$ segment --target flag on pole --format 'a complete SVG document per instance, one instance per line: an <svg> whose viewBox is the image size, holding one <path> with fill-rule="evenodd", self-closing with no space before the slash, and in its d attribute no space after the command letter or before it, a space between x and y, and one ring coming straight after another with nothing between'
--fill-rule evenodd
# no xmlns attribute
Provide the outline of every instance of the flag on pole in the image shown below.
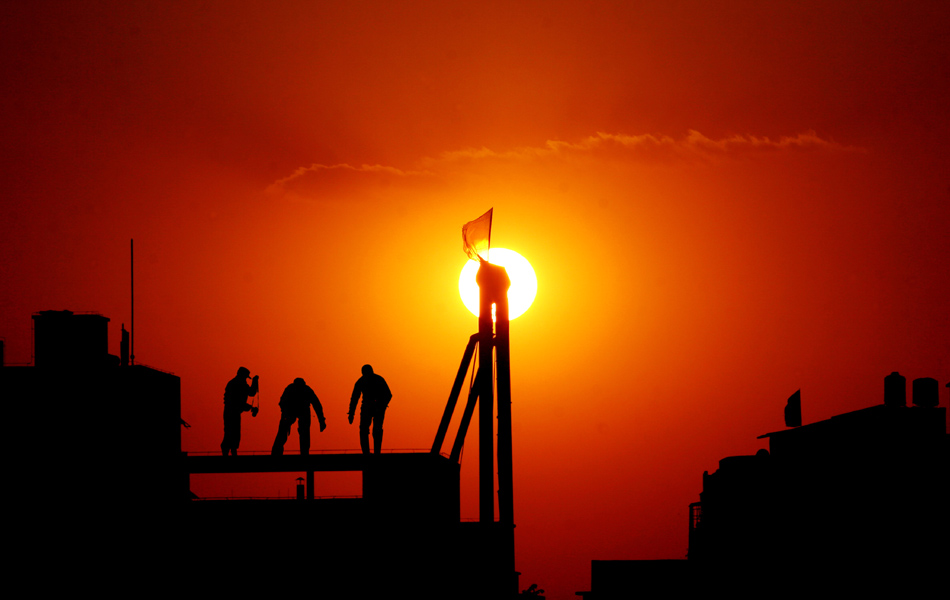
<svg viewBox="0 0 950 600"><path fill-rule="evenodd" d="M462 229L463 241L463 250L471 260L487 260L490 246L492 215L493 208L488 211L476 219L465 224Z"/></svg>

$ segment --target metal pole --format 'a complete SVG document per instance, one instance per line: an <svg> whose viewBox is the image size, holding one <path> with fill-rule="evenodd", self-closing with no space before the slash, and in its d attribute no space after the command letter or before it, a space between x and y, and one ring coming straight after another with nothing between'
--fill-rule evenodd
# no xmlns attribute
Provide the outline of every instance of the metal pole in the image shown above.
<svg viewBox="0 0 950 600"><path fill-rule="evenodd" d="M515 570L515 552L513 502L513 462L512 439L509 329L507 287L496 296L496 347L498 438L497 458L498 474L499 534L502 540L500 550L505 570L512 579L506 584L513 597L518 594L518 575Z"/></svg>
<svg viewBox="0 0 950 600"><path fill-rule="evenodd" d="M478 390L479 404L479 522L487 526L494 522L494 391L493 354L492 287L486 276L492 265L483 262L476 276L480 291L479 330L479 365L475 385Z"/></svg>
<svg viewBox="0 0 950 600"><path fill-rule="evenodd" d="M131 302L130 340L130 364L135 365L134 344L134 239L130 239L130 280Z"/></svg>

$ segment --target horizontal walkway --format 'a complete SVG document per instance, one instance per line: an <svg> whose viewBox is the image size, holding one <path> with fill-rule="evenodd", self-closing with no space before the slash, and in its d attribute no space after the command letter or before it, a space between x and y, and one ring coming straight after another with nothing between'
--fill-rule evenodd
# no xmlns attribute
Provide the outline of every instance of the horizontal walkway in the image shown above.
<svg viewBox="0 0 950 600"><path fill-rule="evenodd" d="M245 455L233 456L211 455L187 455L183 457L184 470L191 474L230 473L304 472L361 471L369 464L384 466L415 466L434 461L449 461L446 457L424 451L420 452L397 452L366 456L360 453L328 453L304 455L294 454L286 454L281 456L263 455Z"/></svg>

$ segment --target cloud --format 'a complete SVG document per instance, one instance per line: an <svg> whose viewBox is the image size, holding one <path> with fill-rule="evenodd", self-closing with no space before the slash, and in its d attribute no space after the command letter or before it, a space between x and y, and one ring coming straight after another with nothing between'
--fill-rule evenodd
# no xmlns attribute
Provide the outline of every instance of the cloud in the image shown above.
<svg viewBox="0 0 950 600"><path fill-rule="evenodd" d="M436 182L468 170L495 165L537 164L555 161L594 161L632 163L663 162L673 163L710 162L786 152L822 152L826 153L863 152L863 149L823 139L814 130L776 139L749 135L737 135L714 140L692 129L685 137L677 139L670 136L646 134L638 135L598 133L576 142L549 140L542 145L498 151L487 148L469 148L443 152L435 157L421 158L416 169L404 169L383 165L315 164L297 169L294 173L271 184L267 189L268 193L292 199L326 200L341 199L356 200L392 187Z"/></svg>
<svg viewBox="0 0 950 600"><path fill-rule="evenodd" d="M814 131L810 131L773 140L767 137L737 135L717 140L713 140L694 130L690 130L687 136L678 140L670 136L613 134L600 132L577 142L570 142L550 140L540 147L526 147L498 153L487 148L458 150L444 153L435 159L427 159L422 162L430 169L437 170L440 165L448 165L489 161L527 161L585 156L635 161L672 160L707 160L719 157L735 157L756 153L786 151L860 151L859 148L846 146L820 138Z"/></svg>
<svg viewBox="0 0 950 600"><path fill-rule="evenodd" d="M266 188L267 193L293 199L302 199L317 200L321 199L358 198L359 194L354 195L354 190L369 191L375 189L384 189L410 179L432 178L433 174L423 171L411 171L383 165L366 165L354 166L347 164L324 165L320 164L313 164L308 167L300 167L288 176L274 182Z"/></svg>

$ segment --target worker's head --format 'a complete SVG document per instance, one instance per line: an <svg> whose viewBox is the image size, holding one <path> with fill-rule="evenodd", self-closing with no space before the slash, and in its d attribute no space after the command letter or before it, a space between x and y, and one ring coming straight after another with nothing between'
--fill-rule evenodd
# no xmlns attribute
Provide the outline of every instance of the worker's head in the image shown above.
<svg viewBox="0 0 950 600"><path fill-rule="evenodd" d="M368 364L367 364L362 367L361 371L364 376L366 375L373 374L373 368Z"/></svg>
<svg viewBox="0 0 950 600"><path fill-rule="evenodd" d="M299 377L294 379L293 384L298 385L305 385L305 382L303 378L299 378Z"/></svg>
<svg viewBox="0 0 950 600"><path fill-rule="evenodd" d="M237 372L237 376L239 377L248 378L250 375L250 370L245 367L240 367Z"/></svg>

